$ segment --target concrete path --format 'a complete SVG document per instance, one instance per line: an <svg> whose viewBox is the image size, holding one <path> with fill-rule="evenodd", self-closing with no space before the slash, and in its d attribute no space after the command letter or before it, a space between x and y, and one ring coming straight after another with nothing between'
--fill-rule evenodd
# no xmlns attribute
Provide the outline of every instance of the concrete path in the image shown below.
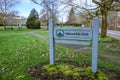
<svg viewBox="0 0 120 80"><path fill-rule="evenodd" d="M120 40L120 31L112 30L107 30L107 35L116 39ZM101 32L101 29L99 29L99 32Z"/></svg>
<svg viewBox="0 0 120 80"><path fill-rule="evenodd" d="M119 40L120 40L120 31L110 30L108 30L107 33L108 35Z"/></svg>
<svg viewBox="0 0 120 80"><path fill-rule="evenodd" d="M32 31L27 33L30 34L39 38L46 40L50 39L46 36L41 35L36 33L36 31Z"/></svg>

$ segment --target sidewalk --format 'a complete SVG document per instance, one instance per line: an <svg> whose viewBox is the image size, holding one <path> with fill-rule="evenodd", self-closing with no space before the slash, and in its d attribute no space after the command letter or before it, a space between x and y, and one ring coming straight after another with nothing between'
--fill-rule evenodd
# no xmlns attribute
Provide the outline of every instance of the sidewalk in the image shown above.
<svg viewBox="0 0 120 80"><path fill-rule="evenodd" d="M108 30L107 33L108 35L119 40L120 40L120 31L110 30Z"/></svg>
<svg viewBox="0 0 120 80"><path fill-rule="evenodd" d="M116 39L120 40L120 31L112 30L107 30L107 35ZM101 29L99 29L100 34L101 33Z"/></svg>
<svg viewBox="0 0 120 80"><path fill-rule="evenodd" d="M32 31L27 33L37 37L45 40L49 40L50 39L46 36L41 35L36 33L36 31Z"/></svg>

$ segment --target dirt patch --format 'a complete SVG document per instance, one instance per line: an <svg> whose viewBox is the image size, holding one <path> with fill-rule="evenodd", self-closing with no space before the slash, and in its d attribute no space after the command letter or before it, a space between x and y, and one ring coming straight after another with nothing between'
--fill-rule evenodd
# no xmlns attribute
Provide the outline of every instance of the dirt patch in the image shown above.
<svg viewBox="0 0 120 80"><path fill-rule="evenodd" d="M30 73L33 78L36 80L50 80L46 77L43 78L43 77L41 77L41 71L40 72L41 68L43 65L50 64L47 62L47 63L42 63L42 64L39 64L33 67L31 67L27 69L27 72ZM99 68L99 70L103 71L108 76L109 80L120 80L120 74L112 70L108 70L108 69L106 69L106 68L102 67ZM81 64L76 62L70 61L68 62L68 61L64 61L65 62L57 61L57 63L59 63L59 64L70 64L70 65L78 66L78 67L90 67L91 64L87 62L84 62L84 64ZM54 76L52 80L58 80L58 79L55 79L55 77ZM59 79L59 80L66 80L66 79ZM69 78L69 80L72 80ZM68 79L68 78L67 78Z"/></svg>

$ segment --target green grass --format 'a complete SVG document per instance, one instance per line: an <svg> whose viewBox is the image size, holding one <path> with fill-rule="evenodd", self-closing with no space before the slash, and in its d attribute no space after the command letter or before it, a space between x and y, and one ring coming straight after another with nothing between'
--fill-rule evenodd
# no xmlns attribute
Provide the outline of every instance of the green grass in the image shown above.
<svg viewBox="0 0 120 80"><path fill-rule="evenodd" d="M119 63L120 56L119 58L120 54L120 40L117 40L108 36L106 37L108 38L100 38L99 36L99 58L104 61L106 61L112 64L114 64L118 66L120 66L120 61ZM38 31L37 33L42 34L40 35L48 36L48 31ZM85 55L90 55L91 57L91 51L84 51L83 55L85 53L87 54Z"/></svg>
<svg viewBox="0 0 120 80"><path fill-rule="evenodd" d="M22 80L20 79L25 80L30 80L30 76L26 71L28 67L38 64L42 62L44 62L48 61L48 44L44 41L37 38L33 36L26 34L27 31L0 31L0 80ZM44 45L45 47L42 46Z"/></svg>
<svg viewBox="0 0 120 80"><path fill-rule="evenodd" d="M30 80L31 78L29 74L26 72L27 68L31 67L38 64L49 61L49 57L48 55L49 51L48 46L48 42L33 36L26 34L28 32L32 30L15 31L11 30L7 31L0 31L0 80L14 80L12 79L19 80ZM63 61L65 59L69 61L69 60L73 59L73 57L71 58L72 53L69 53L70 50L59 47L57 49L57 56L61 56L61 57L57 57L57 59L59 58L59 60ZM83 59L81 58L83 57L79 56L80 59ZM44 48L43 46L44 44ZM74 52L73 50L72 52Z"/></svg>
<svg viewBox="0 0 120 80"><path fill-rule="evenodd" d="M99 42L109 42L113 40L114 39L108 36L105 38L100 38L99 36Z"/></svg>
<svg viewBox="0 0 120 80"><path fill-rule="evenodd" d="M109 80L108 77L101 71L99 69L97 73L93 73L91 72L91 68L89 67L85 68L77 67L72 65L60 64L56 64L54 65L45 65L40 68L41 73L41 77L45 78L46 76L49 80L53 80L53 76L52 78L53 75L56 80L58 79L73 80L91 80L89 79L94 80Z"/></svg>
<svg viewBox="0 0 120 80"><path fill-rule="evenodd" d="M49 34L48 30L40 30L36 32L41 35L48 36Z"/></svg>
<svg viewBox="0 0 120 80"><path fill-rule="evenodd" d="M118 69L119 65L120 67L120 61L119 63L120 57L120 40L117 40L108 36L106 37L108 38L99 38L99 55L98 53L99 57L99 60L104 61L100 63L99 62L100 66L103 65L103 67L105 62L108 66L104 66L111 69L112 69L112 67L113 69L117 71L117 69L120 71L120 69ZM87 50L86 51L82 51L80 52L84 54L81 55L86 55L91 57L91 51ZM39 34L43 35L48 36L48 31L38 31ZM115 66L117 66L116 68L113 68ZM113 65L114 65L114 66L110 66Z"/></svg>
<svg viewBox="0 0 120 80"><path fill-rule="evenodd" d="M26 33L33 30L20 30L22 31L14 30L8 30L6 31L0 30L0 80L30 80L32 79L31 75L27 73L27 69L41 63L45 62L49 62L49 47L48 42L38 38L28 34ZM87 62L91 62L91 58L85 55L82 55L85 53L80 52L76 52L76 51L64 48L60 47L62 46L57 46L56 51L56 60L63 61L69 61L78 62L82 64L82 63ZM104 66L109 66L107 68L113 67L111 68L114 70L116 70L120 72L120 68L117 67L110 64L108 65L108 63L105 63L101 61L100 63L99 61L99 65ZM47 37L48 33L47 31L46 31L40 31L40 34L45 34Z"/></svg>

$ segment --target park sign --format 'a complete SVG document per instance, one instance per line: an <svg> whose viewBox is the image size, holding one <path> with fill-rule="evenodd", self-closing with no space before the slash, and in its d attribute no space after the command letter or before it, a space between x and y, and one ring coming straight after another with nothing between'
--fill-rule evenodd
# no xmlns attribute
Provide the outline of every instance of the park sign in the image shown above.
<svg viewBox="0 0 120 80"><path fill-rule="evenodd" d="M55 62L55 43L62 44L72 44L79 45L83 45L87 46L90 45L91 39L92 41L92 72L95 72L93 73L97 72L97 66L98 50L98 37L100 22L98 18L97 17L93 20L92 27L93 28L54 28L53 20L49 20L49 40L50 46L49 44L50 50L50 65L53 65Z"/></svg>
<svg viewBox="0 0 120 80"><path fill-rule="evenodd" d="M68 44L83 45L90 45L90 42L75 41L73 40L91 40L92 38L92 29L88 28L56 28L55 27L54 32L55 43L64 44Z"/></svg>
<svg viewBox="0 0 120 80"><path fill-rule="evenodd" d="M57 39L67 39L70 40L68 39L75 40L91 40L92 38L92 29L88 28L56 28L54 31L54 38Z"/></svg>

